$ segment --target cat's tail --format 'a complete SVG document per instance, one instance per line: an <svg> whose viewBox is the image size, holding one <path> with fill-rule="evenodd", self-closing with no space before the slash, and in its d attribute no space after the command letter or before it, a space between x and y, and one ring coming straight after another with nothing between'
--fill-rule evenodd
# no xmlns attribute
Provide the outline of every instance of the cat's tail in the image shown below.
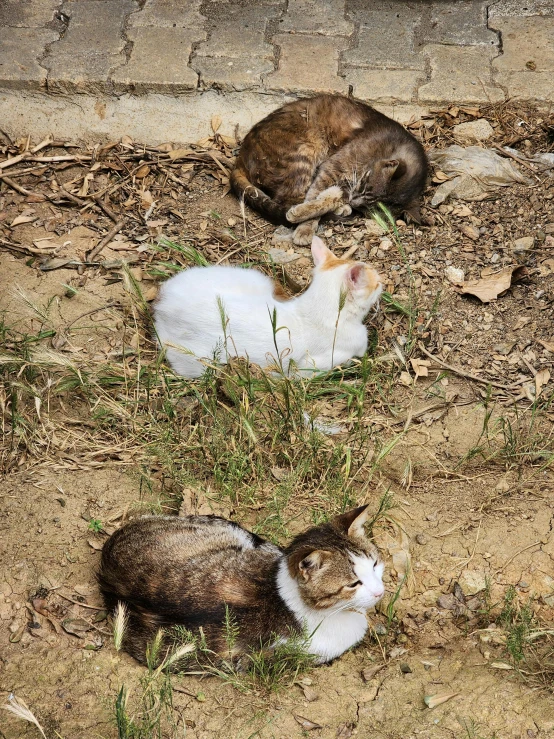
<svg viewBox="0 0 554 739"><path fill-rule="evenodd" d="M232 189L237 198L243 201L250 207L265 217L269 221L278 225L290 225L285 217L289 206L275 201L260 189L252 184L249 179L247 171L239 157L231 174L230 181Z"/></svg>

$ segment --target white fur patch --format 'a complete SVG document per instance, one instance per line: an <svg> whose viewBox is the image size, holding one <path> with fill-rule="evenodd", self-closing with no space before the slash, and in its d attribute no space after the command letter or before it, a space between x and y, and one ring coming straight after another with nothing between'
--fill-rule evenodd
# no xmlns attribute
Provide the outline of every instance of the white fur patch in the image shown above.
<svg viewBox="0 0 554 739"><path fill-rule="evenodd" d="M362 585L358 589L355 599L356 604L364 608L371 608L377 604L384 594L384 587L382 579L384 568L383 562L376 562L372 557L366 557L350 553L350 557L353 564L356 577L361 581Z"/></svg>
<svg viewBox="0 0 554 739"><path fill-rule="evenodd" d="M323 663L334 659L359 642L364 636L367 630L367 623L365 612L352 610L352 601L344 602L345 610L337 610L337 606L326 609L317 610L310 607L304 602L300 594L297 581L289 574L286 558L279 563L277 579L278 590L285 603L298 620L303 626L308 636L309 652L319 657L318 662Z"/></svg>

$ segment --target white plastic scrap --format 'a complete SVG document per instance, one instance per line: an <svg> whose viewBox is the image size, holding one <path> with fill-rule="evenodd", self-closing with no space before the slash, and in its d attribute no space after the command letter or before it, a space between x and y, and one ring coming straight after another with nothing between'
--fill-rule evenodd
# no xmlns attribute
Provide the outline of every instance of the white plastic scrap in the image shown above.
<svg viewBox="0 0 554 739"><path fill-rule="evenodd" d="M515 183L531 184L530 180L522 174L513 162L498 155L495 151L476 146L462 147L455 144L445 149L433 151L429 153L430 160L452 179L442 183L437 189L430 204L434 207L445 201L450 196L467 201L476 201L485 199L489 194L497 188L511 185Z"/></svg>

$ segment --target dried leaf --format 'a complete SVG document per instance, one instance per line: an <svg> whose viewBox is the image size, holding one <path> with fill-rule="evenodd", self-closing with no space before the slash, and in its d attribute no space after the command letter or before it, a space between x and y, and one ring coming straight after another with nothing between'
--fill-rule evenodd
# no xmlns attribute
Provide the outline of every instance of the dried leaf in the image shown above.
<svg viewBox="0 0 554 739"><path fill-rule="evenodd" d="M458 226L461 232L466 236L472 240L476 242L479 238L480 234L478 230L475 226L467 224L462 224Z"/></svg>
<svg viewBox="0 0 554 739"><path fill-rule="evenodd" d="M432 709L433 708L461 694L458 691L453 693L436 694L434 695L424 697L424 701L428 708Z"/></svg>
<svg viewBox="0 0 554 739"><path fill-rule="evenodd" d="M142 179L146 177L149 173L150 169L149 165L145 164L143 164L135 173L134 175L136 179Z"/></svg>
<svg viewBox="0 0 554 739"><path fill-rule="evenodd" d="M548 341L538 340L538 344L539 343L548 351L554 353L554 340L552 341Z"/></svg>
<svg viewBox="0 0 554 739"><path fill-rule="evenodd" d="M214 134L218 131L221 126L222 122L222 117L216 114L212 116L211 123L211 127Z"/></svg>
<svg viewBox="0 0 554 739"><path fill-rule="evenodd" d="M489 665L494 669L509 670L513 670L514 668L510 665L508 663L502 662L493 662Z"/></svg>
<svg viewBox="0 0 554 739"><path fill-rule="evenodd" d="M349 739L352 737L354 729L356 724L349 722L345 722L338 726L336 735L336 739Z"/></svg>
<svg viewBox="0 0 554 739"><path fill-rule="evenodd" d="M169 152L169 159L172 160L184 159L191 155L195 153L193 150L180 148L181 149L176 149Z"/></svg>
<svg viewBox="0 0 554 739"><path fill-rule="evenodd" d="M538 398L540 395L544 386L547 385L550 379L551 375L548 369L544 368L537 372L535 376L535 381L536 393L535 397Z"/></svg>
<svg viewBox="0 0 554 739"><path fill-rule="evenodd" d="M361 671L361 675L364 682L368 682L373 679L378 672L383 669L384 665L380 665L376 666L365 668Z"/></svg>
<svg viewBox="0 0 554 739"><path fill-rule="evenodd" d="M479 298L484 304L496 299L499 295L508 290L512 283L522 278L527 274L527 270L522 265L517 267L508 267L488 277L477 280L467 281L459 288L460 294L470 294Z"/></svg>
<svg viewBox="0 0 554 739"><path fill-rule="evenodd" d="M410 387L413 383L412 379L409 373L405 371L404 371L400 373L399 379L400 383L405 386Z"/></svg>
<svg viewBox="0 0 554 739"><path fill-rule="evenodd" d="M88 539L87 542L91 548L92 548L97 551L101 551L103 547L103 543L101 542L96 541L92 539Z"/></svg>
<svg viewBox="0 0 554 739"><path fill-rule="evenodd" d="M310 720L299 715L293 714L295 719L305 731L310 731L323 728L322 726Z"/></svg>
<svg viewBox="0 0 554 739"><path fill-rule="evenodd" d="M79 638L84 638L83 634L92 629L91 624L82 618L67 618L62 621L62 626L64 630L68 633L76 636Z"/></svg>
<svg viewBox="0 0 554 739"><path fill-rule="evenodd" d="M302 686L302 688L304 696L308 702L313 702L319 699L319 694L310 687L308 686Z"/></svg>
<svg viewBox="0 0 554 739"><path fill-rule="evenodd" d="M16 217L13 221L10 226L12 228L18 225L34 222L38 219L38 216L25 215L23 214Z"/></svg>
<svg viewBox="0 0 554 739"><path fill-rule="evenodd" d="M428 369L431 364L429 360L423 360L415 358L410 360L411 365L417 379L419 377L428 377Z"/></svg>

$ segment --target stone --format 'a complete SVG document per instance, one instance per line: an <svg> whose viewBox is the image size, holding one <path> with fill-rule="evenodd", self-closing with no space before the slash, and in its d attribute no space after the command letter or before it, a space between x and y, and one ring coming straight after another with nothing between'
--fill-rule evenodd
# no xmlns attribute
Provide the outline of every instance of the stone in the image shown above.
<svg viewBox="0 0 554 739"><path fill-rule="evenodd" d="M465 596L471 596L486 589L487 585L485 572L474 570L469 570L465 569L462 573L459 579L459 583Z"/></svg>
<svg viewBox="0 0 554 739"><path fill-rule="evenodd" d="M130 58L126 65L120 67L110 76L116 86L116 91L131 90L138 92L172 92L176 93L198 88L198 75L188 65L194 43L206 35L203 31L186 31L181 28L155 27L135 27L127 30L127 37L133 44Z"/></svg>
<svg viewBox="0 0 554 739"><path fill-rule="evenodd" d="M286 32L314 34L319 34L327 36L351 36L354 30L354 24L344 18L345 6L344 0L289 0L285 17L279 21L279 32Z"/></svg>
<svg viewBox="0 0 554 739"><path fill-rule="evenodd" d="M490 3L488 10L489 20L499 17L513 16L517 17L540 16L554 16L554 6L551 0L512 0L496 0L496 2Z"/></svg>
<svg viewBox="0 0 554 739"><path fill-rule="evenodd" d="M421 19L421 10L403 4L400 12L397 3L379 0L370 4L361 0L349 4L349 17L359 24L356 48L348 51L343 55L343 61L346 65L365 67L395 69L413 69L424 70L426 61L415 49L415 35Z"/></svg>
<svg viewBox="0 0 554 739"><path fill-rule="evenodd" d="M520 253L532 250L534 245L534 236L528 236L526 237L522 237L514 240L512 248L513 252Z"/></svg>
<svg viewBox="0 0 554 739"><path fill-rule="evenodd" d="M418 95L420 102L437 103L454 100L458 103L490 103L504 100L504 92L491 81L491 58L494 53L492 49L481 46L465 46L461 47L431 44L423 48L423 52L430 58L431 66L431 81L419 88Z"/></svg>
<svg viewBox="0 0 554 739"><path fill-rule="evenodd" d="M62 38L50 46L48 53L43 62L49 71L48 82L50 89L62 92L99 92L107 89L108 78L111 70L125 64L126 58L124 53L125 41L123 34L124 24L131 12L137 9L139 5L133 0L112 0L109 4L110 13L106 12L106 3L102 0L76 0L63 6L63 12L70 17L67 30Z"/></svg>
<svg viewBox="0 0 554 739"><path fill-rule="evenodd" d="M338 75L339 52L348 46L348 40L331 37L284 34L279 34L273 37L273 41L280 49L279 67L277 71L269 75L266 79L266 85L275 90L281 90L289 92L347 92L348 87L346 81Z"/></svg>
<svg viewBox="0 0 554 739"><path fill-rule="evenodd" d="M38 60L44 55L47 45L57 40L60 36L57 32L45 29L16 28L0 27L0 80L3 88L17 88L24 89L45 87L47 77L47 71Z"/></svg>
<svg viewBox="0 0 554 739"><path fill-rule="evenodd" d="M452 127L452 131L453 135L462 142L473 143L484 141L488 139L494 134L494 130L490 123L484 118L465 122Z"/></svg>
<svg viewBox="0 0 554 739"><path fill-rule="evenodd" d="M40 28L51 22L54 18L55 13L61 4L62 0L3 0L0 4L0 30L7 27Z"/></svg>
<svg viewBox="0 0 554 739"><path fill-rule="evenodd" d="M406 70L378 70L354 68L346 68L343 73L347 82L352 84L354 96L368 102L383 102L388 103L409 102L416 98L418 86L424 76L422 72Z"/></svg>
<svg viewBox="0 0 554 739"><path fill-rule="evenodd" d="M220 90L231 91L240 91L262 86L263 75L274 71L275 67L272 60L258 57L229 59L223 58L198 57L192 60L191 65L200 75L200 82L203 87L215 87Z"/></svg>
<svg viewBox="0 0 554 739"><path fill-rule="evenodd" d="M501 32L503 43L503 54L495 58L492 65L495 72L525 72L531 76L537 72L554 71L554 18L542 18L539 23L533 18L500 18L495 21L494 27ZM528 66L531 63L536 67L531 71Z"/></svg>
<svg viewBox="0 0 554 739"><path fill-rule="evenodd" d="M431 17L429 27L422 30L422 37L423 43L434 43L460 45L483 45L498 46L499 41L498 34L490 30L487 26L487 7L488 3L483 0L471 0L464 2L457 0L449 0L445 2L433 3L431 7Z"/></svg>
<svg viewBox="0 0 554 739"><path fill-rule="evenodd" d="M146 0L143 8L129 17L129 28L146 27L157 27L180 28L189 31L198 30L203 31L206 18L200 11L202 0L189 0L183 3L177 3L173 0Z"/></svg>

